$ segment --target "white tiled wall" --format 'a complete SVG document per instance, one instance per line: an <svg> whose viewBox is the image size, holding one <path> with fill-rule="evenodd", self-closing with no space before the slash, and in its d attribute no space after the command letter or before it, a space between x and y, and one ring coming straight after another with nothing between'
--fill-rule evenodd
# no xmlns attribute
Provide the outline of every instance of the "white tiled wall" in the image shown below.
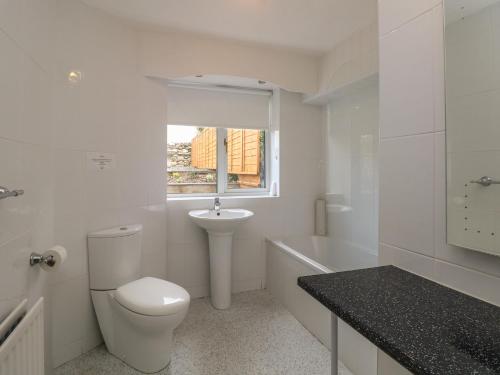
<svg viewBox="0 0 500 375"><path fill-rule="evenodd" d="M493 303L500 305L500 258L486 255L469 250L446 245L446 167L444 107L443 10L441 0L379 0L380 50L380 112L381 124L380 159L380 235L379 264L394 264L409 271ZM378 374L408 374L405 370L394 361L379 351Z"/></svg>
<svg viewBox="0 0 500 375"><path fill-rule="evenodd" d="M202 72L207 75L218 75L223 74L238 77L258 78L274 84L289 91L313 94L317 92L318 56L314 54L300 52L296 50L242 42L229 39L200 34L180 32L174 30L170 32L157 32L149 30L141 30L141 49L140 68L144 75L171 79L190 76ZM238 58L226 58L233 55Z"/></svg>
<svg viewBox="0 0 500 375"><path fill-rule="evenodd" d="M279 238L290 235L309 235L313 234L314 212L314 200L323 193L322 153L323 111L318 107L302 104L302 95L281 91L280 96L280 198L256 198L222 199L222 206L228 208L233 207L246 208L254 211L255 217L236 230L233 242L233 292L265 288L265 237ZM168 250L167 261L167 274L169 279L187 288L193 297L205 296L209 294L209 272L208 241L206 233L189 220L188 213L191 209L209 208L213 203L211 199L199 200L169 200L167 214L168 218L167 227Z"/></svg>
<svg viewBox="0 0 500 375"><path fill-rule="evenodd" d="M379 0L381 124L380 161L381 174L380 183L380 263L396 265L493 303L500 304L500 258L446 245L446 189L444 111L443 12L441 1L407 0L403 1Z"/></svg>
<svg viewBox="0 0 500 375"><path fill-rule="evenodd" d="M53 170L51 166L53 158L52 139L53 126L51 121L50 106L51 68L48 58L50 54L51 18L50 14L52 1L0 1L0 159L2 164L0 168L0 185L13 189L25 189L25 195L0 201L0 295L0 321L22 298L28 298L31 305L41 296L48 296L47 275L38 269L30 268L28 261L31 252L45 250L53 244ZM50 331L49 322L50 306L46 303L46 331ZM47 370L51 367L47 361ZM51 347L46 345L47 351Z"/></svg>
<svg viewBox="0 0 500 375"><path fill-rule="evenodd" d="M348 38L337 45L329 52L321 58L319 73L319 93L329 92L345 86L363 78L370 76L378 72L378 37L377 23L376 21L367 27L354 33ZM367 6L375 5L375 2L370 2Z"/></svg>
<svg viewBox="0 0 500 375"><path fill-rule="evenodd" d="M209 201L175 202L165 203L166 97L165 87L139 73L140 37L134 30L115 18L88 7L78 0L8 0L0 2L0 158L4 162L0 172L0 184L26 190L24 197L0 201L0 319L23 297L29 297L32 302L41 295L46 295L47 349L53 352L47 356L48 369L71 359L98 344L101 340L89 293L86 234L92 230L129 223L143 223L143 274L167 278L189 288L194 297L208 294L208 255L205 234L186 219L189 208L208 207ZM222 201L224 206L245 207L256 211L256 217L236 233L234 243L234 291L264 287L265 261L263 241L265 237L313 233L313 200L322 193L321 149L323 114L320 109L302 104L302 95L283 92L281 107L281 198ZM30 251L43 251L55 244L66 246L69 259L59 271L49 274L26 265ZM100 172L87 166L87 152L107 152L115 155L117 167ZM82 71L82 81L71 85L66 78L71 70Z"/></svg>
<svg viewBox="0 0 500 375"><path fill-rule="evenodd" d="M143 274L166 277L166 216L164 163L165 137L163 126L166 115L164 87L140 75L137 68L138 38L134 31L114 19L87 7L77 0L43 0L23 1L12 0L0 2L0 146L0 184L12 188L24 188L25 196L0 201L0 320L21 298L28 297L31 303L41 295L46 297L47 347L52 353L47 356L47 371L102 342L89 296L86 235L88 231L110 226L138 222L144 225L143 248ZM68 260L59 271L49 274L27 264L30 251L42 252L55 244L61 244L68 249ZM88 151L110 152L116 155L116 168L100 172L87 168L86 155ZM74 86L67 81L69 70L82 71L83 80Z"/></svg>
<svg viewBox="0 0 500 375"><path fill-rule="evenodd" d="M380 32L381 36L388 34L392 31L400 28L411 20L417 18L424 13L433 7L441 4L441 0L383 0L379 0L378 5Z"/></svg>
<svg viewBox="0 0 500 375"><path fill-rule="evenodd" d="M143 239L143 275L166 277L166 206L164 198L165 184L163 160L166 140L163 127L166 111L166 94L164 87L140 75L137 70L138 38L135 32L115 19L88 7L75 0L61 0L56 3L54 27L56 31L53 94L54 135L54 242L68 248L68 261L60 271L51 275L53 336L52 341L54 365L60 364L92 348L101 341L89 294L86 234L91 230L131 223L142 223L144 228ZM112 153L116 158L116 168L99 171L88 166L86 153L94 151ZM70 84L66 77L71 70L81 70L83 79L77 84Z"/></svg>

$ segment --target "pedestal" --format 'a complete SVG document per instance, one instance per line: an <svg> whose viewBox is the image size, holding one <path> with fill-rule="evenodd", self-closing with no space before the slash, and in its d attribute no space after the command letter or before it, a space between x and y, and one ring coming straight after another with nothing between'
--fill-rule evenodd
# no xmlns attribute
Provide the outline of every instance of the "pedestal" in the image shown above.
<svg viewBox="0 0 500 375"><path fill-rule="evenodd" d="M230 307L231 303L231 263L232 241L233 233L220 233L208 232L209 236L210 277L211 297L212 305L217 309L226 309Z"/></svg>

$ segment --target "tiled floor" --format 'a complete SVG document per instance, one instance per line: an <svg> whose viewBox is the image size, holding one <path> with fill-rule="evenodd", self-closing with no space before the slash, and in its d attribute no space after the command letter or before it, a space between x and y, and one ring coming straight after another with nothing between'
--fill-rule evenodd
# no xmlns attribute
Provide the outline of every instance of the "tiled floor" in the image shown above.
<svg viewBox="0 0 500 375"><path fill-rule="evenodd" d="M175 347L170 366L158 374L165 375L314 375L330 375L330 352L301 325L292 315L273 299L267 291L255 291L233 295L233 306L227 311L219 311L212 308L208 299L193 300L186 319L176 331L175 338ZM140 373L131 369L119 360L107 353L102 346L56 369L54 375L135 375ZM351 374L344 369L342 374Z"/></svg>

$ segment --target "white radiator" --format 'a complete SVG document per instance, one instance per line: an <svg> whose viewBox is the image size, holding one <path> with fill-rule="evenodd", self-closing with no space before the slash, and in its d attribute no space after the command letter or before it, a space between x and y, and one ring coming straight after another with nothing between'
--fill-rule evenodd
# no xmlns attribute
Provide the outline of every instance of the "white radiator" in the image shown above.
<svg viewBox="0 0 500 375"><path fill-rule="evenodd" d="M11 332L0 346L0 375L44 375L44 330L43 307L43 298L40 299L26 314L26 299L0 324L0 340L4 338L14 325L21 319L19 323Z"/></svg>

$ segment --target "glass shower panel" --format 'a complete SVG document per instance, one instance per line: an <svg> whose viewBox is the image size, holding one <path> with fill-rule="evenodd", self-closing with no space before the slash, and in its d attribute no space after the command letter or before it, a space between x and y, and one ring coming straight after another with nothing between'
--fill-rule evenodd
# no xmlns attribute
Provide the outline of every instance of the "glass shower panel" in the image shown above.
<svg viewBox="0 0 500 375"><path fill-rule="evenodd" d="M327 148L328 152L327 171L327 190L328 236L334 249L341 251L368 253L372 255L378 255L378 142L379 138L378 103L378 86L375 82L351 92L341 97L331 100L328 106L328 127Z"/></svg>

